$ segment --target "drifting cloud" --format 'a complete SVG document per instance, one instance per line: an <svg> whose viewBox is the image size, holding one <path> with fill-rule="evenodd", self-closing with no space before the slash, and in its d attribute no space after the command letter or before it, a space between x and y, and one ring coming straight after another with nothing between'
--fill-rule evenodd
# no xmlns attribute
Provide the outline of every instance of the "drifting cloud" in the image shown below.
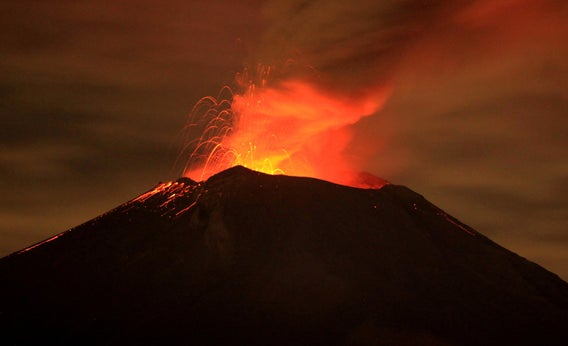
<svg viewBox="0 0 568 346"><path fill-rule="evenodd" d="M257 27L257 7L253 2L197 1L169 1L167 5L153 1L139 1L135 5L129 1L43 1L13 1L0 2L0 118L0 255L4 255L37 241L79 224L146 190L160 180L176 178L180 173L172 169L177 150L176 138L193 103L204 95L214 93L240 69L247 43Z"/></svg>

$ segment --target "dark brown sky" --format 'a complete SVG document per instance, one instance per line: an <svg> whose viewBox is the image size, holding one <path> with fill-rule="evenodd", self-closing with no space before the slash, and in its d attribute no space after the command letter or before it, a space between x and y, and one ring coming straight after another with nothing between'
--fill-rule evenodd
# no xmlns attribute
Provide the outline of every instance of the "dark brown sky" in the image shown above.
<svg viewBox="0 0 568 346"><path fill-rule="evenodd" d="M502 245L568 278L568 44L568 5L563 1L532 0L422 1L178 1L101 1L7 1L0 2L0 255L4 255L79 224L147 190L157 182L177 178L174 162L179 146L178 135L193 104L202 96L213 95L248 63L280 64L290 59L317 72L319 88L345 94L390 89L390 97L379 111L354 125L353 152L369 154L358 164L365 170L411 188Z"/></svg>

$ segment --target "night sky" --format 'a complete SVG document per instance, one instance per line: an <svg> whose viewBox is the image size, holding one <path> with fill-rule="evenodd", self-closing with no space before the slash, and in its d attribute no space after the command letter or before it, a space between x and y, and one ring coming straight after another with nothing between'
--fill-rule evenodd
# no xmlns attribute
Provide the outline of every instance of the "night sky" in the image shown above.
<svg viewBox="0 0 568 346"><path fill-rule="evenodd" d="M317 87L335 95L367 95L381 100L381 107L349 128L355 134L349 148L359 169L412 188L443 209L505 247L568 279L568 2L551 0L405 1L178 1L49 1L3 0L0 5L0 257L84 222L148 190L158 182L177 178L182 173L175 162L181 146L181 131L194 104L203 96L216 95L224 84L232 84L237 73L260 62L277 67L291 63L311 72ZM285 80L293 74L285 71L274 78Z"/></svg>

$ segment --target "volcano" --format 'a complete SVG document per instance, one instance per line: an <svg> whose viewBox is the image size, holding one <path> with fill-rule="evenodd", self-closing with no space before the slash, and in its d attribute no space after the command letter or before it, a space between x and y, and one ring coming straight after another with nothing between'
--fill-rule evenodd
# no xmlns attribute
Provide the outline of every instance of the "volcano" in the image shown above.
<svg viewBox="0 0 568 346"><path fill-rule="evenodd" d="M362 189L338 185L317 179L264 174L236 166L199 183L186 178L160 184L140 196L84 224L0 260L0 338L3 344L65 344L302 345L565 345L568 325L568 284L554 274L500 246L432 204L406 187L387 184L378 189Z"/></svg>

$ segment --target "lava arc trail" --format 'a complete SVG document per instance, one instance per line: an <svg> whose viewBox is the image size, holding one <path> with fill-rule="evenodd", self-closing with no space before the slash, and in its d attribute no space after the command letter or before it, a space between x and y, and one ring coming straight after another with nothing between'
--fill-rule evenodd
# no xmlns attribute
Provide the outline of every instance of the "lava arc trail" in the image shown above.
<svg viewBox="0 0 568 346"><path fill-rule="evenodd" d="M351 138L349 126L378 110L386 94L366 93L345 96L324 90L308 80L291 78L270 83L270 68L259 67L258 78L247 78L248 74L244 73L239 78L238 93L234 93L231 88L225 86L217 98L205 97L198 102L192 111L186 131L186 144L181 157L190 156L183 175L198 180L203 180L220 171L236 165L240 165L265 173L315 177L338 183L355 186L364 186L357 179L357 170L353 167L346 150Z"/></svg>

